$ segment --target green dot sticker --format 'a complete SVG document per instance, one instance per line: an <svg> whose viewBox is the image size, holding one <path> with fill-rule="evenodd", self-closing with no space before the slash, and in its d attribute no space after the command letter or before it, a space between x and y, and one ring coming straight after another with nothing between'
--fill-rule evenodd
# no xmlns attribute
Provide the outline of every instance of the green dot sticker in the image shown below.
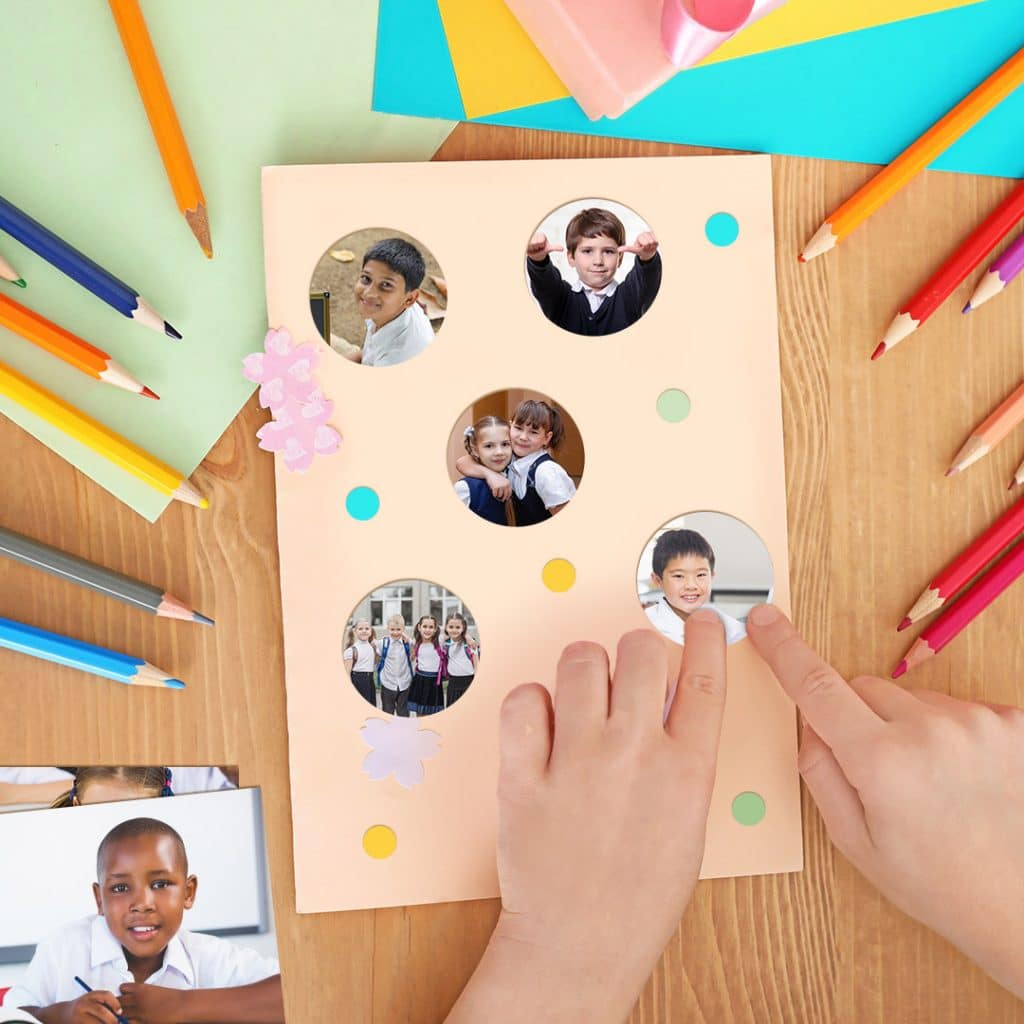
<svg viewBox="0 0 1024 1024"><path fill-rule="evenodd" d="M753 826L759 824L766 815L766 805L762 796L754 792L748 791L737 795L732 802L732 815L739 824L746 826Z"/></svg>
<svg viewBox="0 0 1024 1024"><path fill-rule="evenodd" d="M689 415L691 407L690 397L684 392L674 388L663 391L658 397L656 404L657 413L662 420L671 423L681 422Z"/></svg>

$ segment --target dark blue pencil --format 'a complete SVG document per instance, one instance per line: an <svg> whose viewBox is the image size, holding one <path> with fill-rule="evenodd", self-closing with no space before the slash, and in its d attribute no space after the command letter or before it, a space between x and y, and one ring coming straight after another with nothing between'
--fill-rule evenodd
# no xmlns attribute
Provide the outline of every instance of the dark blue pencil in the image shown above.
<svg viewBox="0 0 1024 1024"><path fill-rule="evenodd" d="M74 980L88 993L94 990L83 980L78 976L74 976ZM128 1020L123 1015L117 1015L118 1024L129 1024Z"/></svg>
<svg viewBox="0 0 1024 1024"><path fill-rule="evenodd" d="M181 339L181 334L158 314L152 306L129 286L9 202L0 195L0 229L8 233L125 316L175 339Z"/></svg>

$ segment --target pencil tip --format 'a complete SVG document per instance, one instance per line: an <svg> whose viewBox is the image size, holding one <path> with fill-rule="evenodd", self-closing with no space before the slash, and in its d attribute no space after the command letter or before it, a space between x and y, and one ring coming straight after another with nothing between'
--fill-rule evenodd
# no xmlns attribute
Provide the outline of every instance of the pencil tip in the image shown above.
<svg viewBox="0 0 1024 1024"><path fill-rule="evenodd" d="M959 470L956 466L952 466L945 472L944 476L947 478L957 474Z"/></svg>
<svg viewBox="0 0 1024 1024"><path fill-rule="evenodd" d="M213 252L212 247L207 247L203 246L203 251L207 258L211 260L213 259Z"/></svg>
<svg viewBox="0 0 1024 1024"><path fill-rule="evenodd" d="M904 658L896 667L891 674L891 679L897 679L906 673L908 665Z"/></svg>
<svg viewBox="0 0 1024 1024"><path fill-rule="evenodd" d="M158 400L160 399L160 396L149 388L144 385L140 393L142 396Z"/></svg>
<svg viewBox="0 0 1024 1024"><path fill-rule="evenodd" d="M968 314L972 309L971 303L969 300L962 309L962 314Z"/></svg>
<svg viewBox="0 0 1024 1024"><path fill-rule="evenodd" d="M804 253L800 253L798 256L798 262L803 264L807 262L807 259Z"/></svg>
<svg viewBox="0 0 1024 1024"><path fill-rule="evenodd" d="M909 627L912 623L911 617L907 616L900 623L897 628L897 631L901 631Z"/></svg>
<svg viewBox="0 0 1024 1024"><path fill-rule="evenodd" d="M215 625L214 620L193 610L192 616L194 621L198 623L213 626Z"/></svg>
<svg viewBox="0 0 1024 1024"><path fill-rule="evenodd" d="M200 499L199 506L202 509L208 509L210 506L209 500L204 497Z"/></svg>
<svg viewBox="0 0 1024 1024"><path fill-rule="evenodd" d="M170 678L165 681L166 688L176 689L178 690L186 688L186 684L181 680L174 678Z"/></svg>
<svg viewBox="0 0 1024 1024"><path fill-rule="evenodd" d="M1016 479L1012 479L1007 489L1008 491L1012 491L1017 486L1018 482Z"/></svg>
<svg viewBox="0 0 1024 1024"><path fill-rule="evenodd" d="M884 341L881 341L878 345L870 357L872 361L876 360L884 354L886 350L886 345Z"/></svg>
<svg viewBox="0 0 1024 1024"><path fill-rule="evenodd" d="M26 281L22 278L18 278L18 279L12 282L16 286L23 289L27 287Z"/></svg>
<svg viewBox="0 0 1024 1024"><path fill-rule="evenodd" d="M172 325L165 321L164 326L165 334L176 340L182 340L182 335Z"/></svg>

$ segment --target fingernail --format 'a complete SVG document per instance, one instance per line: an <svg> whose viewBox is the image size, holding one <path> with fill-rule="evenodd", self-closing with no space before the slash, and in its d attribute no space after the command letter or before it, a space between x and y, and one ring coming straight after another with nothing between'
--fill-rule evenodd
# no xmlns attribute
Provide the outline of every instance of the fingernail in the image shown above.
<svg viewBox="0 0 1024 1024"><path fill-rule="evenodd" d="M768 625L775 621L779 618L779 612L773 605L766 604L757 606L750 612L749 617L750 621L757 625Z"/></svg>

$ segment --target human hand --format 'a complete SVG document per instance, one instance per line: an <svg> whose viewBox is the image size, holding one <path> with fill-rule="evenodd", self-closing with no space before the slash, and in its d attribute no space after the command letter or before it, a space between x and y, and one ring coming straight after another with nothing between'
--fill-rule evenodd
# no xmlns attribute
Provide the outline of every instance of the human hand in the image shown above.
<svg viewBox="0 0 1024 1024"><path fill-rule="evenodd" d="M531 238L528 244L527 251L527 257L532 260L537 262L541 262L552 252L560 252L564 251L564 246L555 245L551 245L546 237L543 233L537 232Z"/></svg>
<svg viewBox="0 0 1024 1024"><path fill-rule="evenodd" d="M486 481L494 498L500 501L506 501L512 497L512 484L508 477L502 474L483 467Z"/></svg>
<svg viewBox="0 0 1024 1024"><path fill-rule="evenodd" d="M548 691L537 683L517 687L506 697L501 710L498 863L503 909L485 956L449 1019L449 1023L581 1020L622 1024L690 900L701 863L725 698L725 637L720 617L705 610L689 618L676 698L665 721L669 661L666 641L653 630L632 631L621 639L612 683L606 653L599 645L582 642L567 646L558 665L553 709Z"/></svg>
<svg viewBox="0 0 1024 1024"><path fill-rule="evenodd" d="M121 1003L124 1014L132 1024L177 1024L184 1017L183 1004L183 992L161 986L142 983L127 983L120 986Z"/></svg>
<svg viewBox="0 0 1024 1024"><path fill-rule="evenodd" d="M635 253L641 261L648 261L653 258L658 249L658 242L654 234L650 230L639 234L636 240L632 246L622 246L618 247L618 253Z"/></svg>
<svg viewBox="0 0 1024 1024"><path fill-rule="evenodd" d="M857 677L848 683L806 644L783 614L770 606L760 606L747 617L748 636L803 713L804 727L798 765L835 845L894 905L944 936L1005 987L1024 998L1024 768L1024 710L962 701L934 691L911 691L877 677Z"/></svg>
<svg viewBox="0 0 1024 1024"><path fill-rule="evenodd" d="M118 1024L118 1015L122 1013L122 1008L117 998L112 992L104 990L94 990L61 1005L63 1012L59 1018L63 1024L114 1024Z"/></svg>

